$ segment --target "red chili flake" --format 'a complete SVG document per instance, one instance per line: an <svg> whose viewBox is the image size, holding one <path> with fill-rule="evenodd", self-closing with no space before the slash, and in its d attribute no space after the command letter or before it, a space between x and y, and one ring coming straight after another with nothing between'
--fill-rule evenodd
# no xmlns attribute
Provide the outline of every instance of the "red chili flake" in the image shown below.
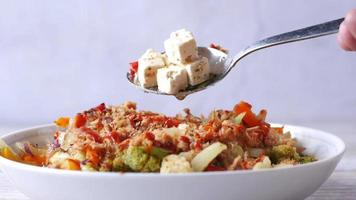
<svg viewBox="0 0 356 200"><path fill-rule="evenodd" d="M138 61L133 61L135 62L131 62L130 65L130 70L129 68L130 75L131 77L129 78L133 79L138 70L138 65L139 67Z"/></svg>
<svg viewBox="0 0 356 200"><path fill-rule="evenodd" d="M84 115L80 113L78 113L75 118L75 127L78 128L79 128L85 125L87 120L85 115Z"/></svg>
<svg viewBox="0 0 356 200"><path fill-rule="evenodd" d="M155 135L151 132L145 132L144 137L149 140L152 141L156 140L155 139Z"/></svg>
<svg viewBox="0 0 356 200"><path fill-rule="evenodd" d="M94 141L100 143L102 143L102 139L98 133L91 129L90 128L82 127L81 130L85 133L93 137Z"/></svg>
<svg viewBox="0 0 356 200"><path fill-rule="evenodd" d="M180 140L184 142L189 144L190 143L190 139L186 136L180 136Z"/></svg>

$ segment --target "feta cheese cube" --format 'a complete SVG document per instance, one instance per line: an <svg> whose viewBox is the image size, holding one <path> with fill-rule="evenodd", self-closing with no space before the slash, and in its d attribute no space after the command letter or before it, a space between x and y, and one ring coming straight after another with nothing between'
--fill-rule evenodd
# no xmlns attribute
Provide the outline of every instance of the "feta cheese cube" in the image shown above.
<svg viewBox="0 0 356 200"><path fill-rule="evenodd" d="M137 75L138 73L138 80L141 86L147 88L157 86L157 80L156 78L157 70L161 68L166 66L166 64L164 58L162 54L151 49L148 49L142 56L139 60L138 70Z"/></svg>
<svg viewBox="0 0 356 200"><path fill-rule="evenodd" d="M196 42L194 38L192 33L184 29L182 29L171 33L169 40L168 38L164 43L164 47L169 61L170 62L174 64L185 64L190 62L198 58L198 52Z"/></svg>
<svg viewBox="0 0 356 200"><path fill-rule="evenodd" d="M158 90L162 92L164 92L168 94L177 94L180 90L184 90L188 85L188 76L186 71L184 67L180 66L170 66L167 68L162 68L158 70L157 75Z"/></svg>
<svg viewBox="0 0 356 200"><path fill-rule="evenodd" d="M184 65L188 75L189 83L189 84L193 86L201 83L205 81L209 78L210 70L208 59L205 57L200 57L200 58L196 60L191 63Z"/></svg>

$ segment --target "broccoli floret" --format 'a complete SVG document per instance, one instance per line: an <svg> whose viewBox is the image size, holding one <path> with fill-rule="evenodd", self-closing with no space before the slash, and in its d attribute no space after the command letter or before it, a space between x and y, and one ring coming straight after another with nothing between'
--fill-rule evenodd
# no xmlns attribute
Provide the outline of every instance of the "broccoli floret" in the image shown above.
<svg viewBox="0 0 356 200"><path fill-rule="evenodd" d="M317 160L312 156L309 156L303 155L297 160L302 164L313 162Z"/></svg>
<svg viewBox="0 0 356 200"><path fill-rule="evenodd" d="M123 158L124 163L128 166L134 171L141 171L144 167L149 158L149 156L142 148L138 147L130 146L125 152L122 158Z"/></svg>
<svg viewBox="0 0 356 200"><path fill-rule="evenodd" d="M159 171L161 162L161 159L158 158L144 151L145 150L141 147L130 146L127 150L124 151L122 156L119 156L114 159L114 168L118 170L119 171L127 171L126 167L127 169L128 167L131 171L142 172L155 172Z"/></svg>
<svg viewBox="0 0 356 200"><path fill-rule="evenodd" d="M286 145L277 145L279 146L275 146L270 150L269 155L273 164L276 164L283 160L288 159L294 160L298 160L300 156L299 155L296 151L296 148L292 146Z"/></svg>
<svg viewBox="0 0 356 200"><path fill-rule="evenodd" d="M160 170L160 166L161 162L160 160L153 156L150 156L142 171L147 172L158 172Z"/></svg>
<svg viewBox="0 0 356 200"><path fill-rule="evenodd" d="M123 172L130 171L129 165L128 167L124 162L123 158L124 152L118 152L114 160L113 161L113 171L118 171Z"/></svg>

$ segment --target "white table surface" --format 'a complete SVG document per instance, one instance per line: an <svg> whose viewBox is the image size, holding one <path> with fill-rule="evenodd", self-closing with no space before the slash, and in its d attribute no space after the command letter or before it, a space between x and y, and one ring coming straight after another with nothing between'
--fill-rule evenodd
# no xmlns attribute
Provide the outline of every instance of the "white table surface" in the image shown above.
<svg viewBox="0 0 356 200"><path fill-rule="evenodd" d="M337 135L345 141L347 148L346 152L343 158L337 167L335 171L327 181L311 196L306 200L337 200L341 199L346 200L356 200L356 123L327 123L304 123L299 125L301 125L323 130L328 131ZM30 200L26 196L16 189L5 176L4 174L0 172L0 200ZM8 127L0 126L0 135L1 135L10 131L15 130L22 127Z"/></svg>

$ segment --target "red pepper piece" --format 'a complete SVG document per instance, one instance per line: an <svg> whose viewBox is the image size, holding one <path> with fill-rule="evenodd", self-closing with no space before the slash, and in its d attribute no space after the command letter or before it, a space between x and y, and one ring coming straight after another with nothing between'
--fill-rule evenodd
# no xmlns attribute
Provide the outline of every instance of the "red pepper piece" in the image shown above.
<svg viewBox="0 0 356 200"><path fill-rule="evenodd" d="M94 141L100 143L102 143L102 139L98 133L91 129L90 128L82 127L81 130L85 133L93 137Z"/></svg>
<svg viewBox="0 0 356 200"><path fill-rule="evenodd" d="M75 127L78 128L79 128L85 125L87 120L85 115L84 115L80 113L78 113L75 118Z"/></svg>
<svg viewBox="0 0 356 200"><path fill-rule="evenodd" d="M129 68L130 75L131 77L129 78L133 79L138 70L138 65L139 67L138 61L133 61L135 62L131 62L130 65L130 70Z"/></svg>

